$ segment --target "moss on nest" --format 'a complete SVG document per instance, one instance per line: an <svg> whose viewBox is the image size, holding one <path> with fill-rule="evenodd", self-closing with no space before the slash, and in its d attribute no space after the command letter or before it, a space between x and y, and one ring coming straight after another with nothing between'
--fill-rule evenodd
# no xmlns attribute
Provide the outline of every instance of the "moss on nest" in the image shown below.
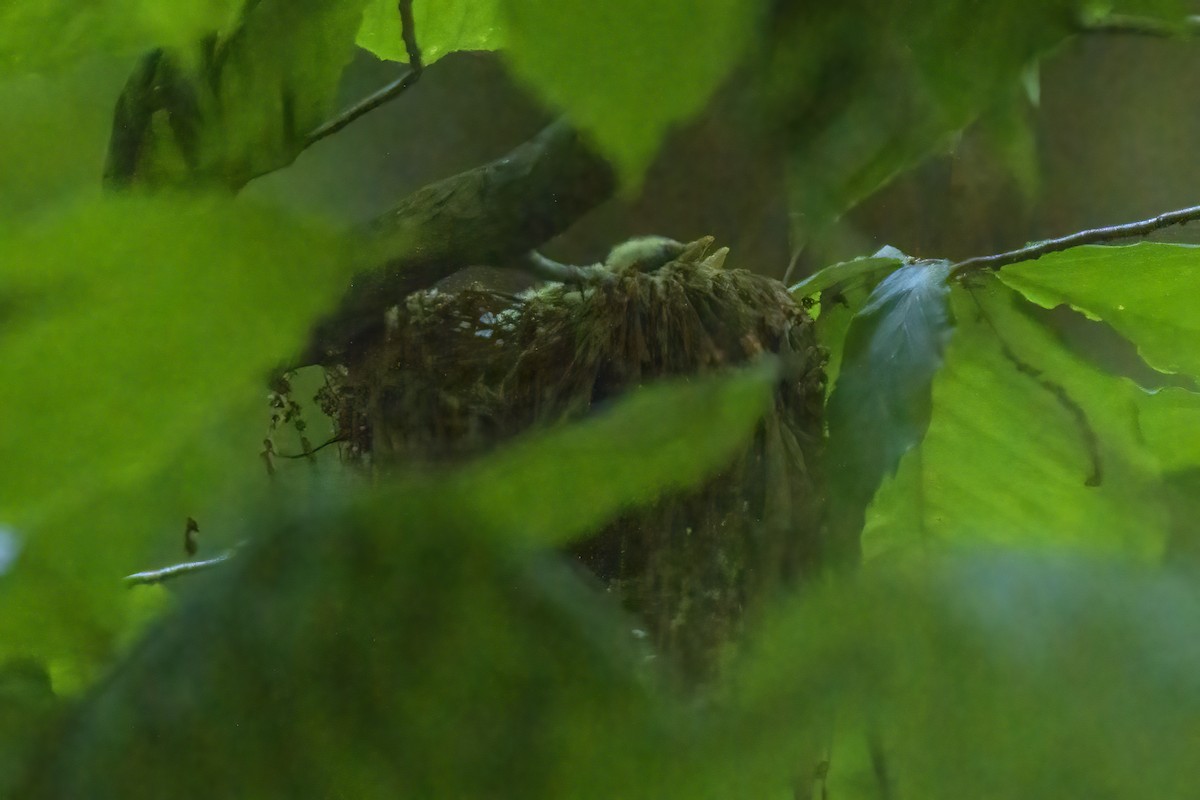
<svg viewBox="0 0 1200 800"><path fill-rule="evenodd" d="M403 307L392 310L386 343L340 372L330 401L350 458L379 465L454 462L487 450L531 428L583 416L634 387L662 377L689 375L747 363L768 352L783 356L787 376L777 387L774 407L761 424L753 441L722 473L692 492L664 497L653 506L628 514L574 549L576 556L642 619L647 637L691 679L711 675L725 645L764 596L812 570L820 558L821 490L808 465L816 464L821 448L824 356L814 339L811 319L778 282L743 270L723 270L724 250L704 259L705 239L656 269L636 263L592 275L585 286L555 284L516 297L475 287L452 293L429 291L412 295Z"/></svg>

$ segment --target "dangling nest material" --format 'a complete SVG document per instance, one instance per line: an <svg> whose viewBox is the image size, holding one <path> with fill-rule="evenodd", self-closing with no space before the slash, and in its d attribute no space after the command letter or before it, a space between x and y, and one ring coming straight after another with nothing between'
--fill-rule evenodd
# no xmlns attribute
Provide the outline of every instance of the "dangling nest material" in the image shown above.
<svg viewBox="0 0 1200 800"><path fill-rule="evenodd" d="M473 456L531 428L580 417L631 388L664 377L696 374L754 361L765 352L782 355L789 378L778 385L774 407L747 448L720 475L690 493L665 497L652 507L630 513L576 548L575 553L643 622L648 637L692 679L712 674L724 644L736 636L746 615L769 591L810 571L820 557L820 491L811 469L821 451L824 355L814 341L811 319L778 282L746 271L721 269L725 251L703 260L704 240L652 272L639 265L613 271L584 287L556 284L515 298L475 287L452 293L429 291L410 296L405 307L393 310L388 340L365 360L346 369L338 379L331 410L349 444L349 457L378 463L451 462Z"/></svg>

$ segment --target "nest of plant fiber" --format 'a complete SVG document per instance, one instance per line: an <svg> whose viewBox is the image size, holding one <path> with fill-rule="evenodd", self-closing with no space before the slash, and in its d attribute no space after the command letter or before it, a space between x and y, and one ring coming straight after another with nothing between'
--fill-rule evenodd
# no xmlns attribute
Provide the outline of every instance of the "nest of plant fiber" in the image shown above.
<svg viewBox="0 0 1200 800"><path fill-rule="evenodd" d="M422 291L389 313L387 340L365 358L338 371L327 403L350 459L377 465L454 462L476 455L531 429L581 417L630 389L659 378L692 375L749 363L770 352L782 356L788 377L777 385L774 405L745 449L719 474L698 489L661 498L654 506L628 513L572 551L641 620L648 639L689 677L709 676L748 615L765 596L811 571L821 556L821 491L811 468L821 456L825 355L815 342L811 319L778 282L743 270L723 269L724 249L705 258L705 239L653 270L640 263L615 268L583 285L554 284L515 296L473 287L454 292Z"/></svg>

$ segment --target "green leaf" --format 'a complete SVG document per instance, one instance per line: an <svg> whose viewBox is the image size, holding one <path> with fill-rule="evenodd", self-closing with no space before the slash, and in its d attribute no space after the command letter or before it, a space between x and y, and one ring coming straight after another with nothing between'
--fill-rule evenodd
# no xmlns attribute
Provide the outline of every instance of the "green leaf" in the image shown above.
<svg viewBox="0 0 1200 800"><path fill-rule="evenodd" d="M30 212L87 187L94 187L103 167L103 144L112 125L113 99L119 91L129 68L128 60L93 58L51 75L0 76L0 152L4 153L4 167L0 171L0 217L10 219Z"/></svg>
<svg viewBox="0 0 1200 800"><path fill-rule="evenodd" d="M1019 310L1016 296L990 277L981 288L952 290L951 297L957 330L947 352L945 366L933 383L931 420L921 447L905 457L895 478L881 488L869 512L862 543L865 558L910 556L958 545L986 543L1100 552L1150 560L1161 554L1167 525L1158 485L1159 463L1138 435L1140 407L1148 395L1130 381L1107 374L1067 350L1054 334Z"/></svg>
<svg viewBox="0 0 1200 800"><path fill-rule="evenodd" d="M894 248L886 247L874 256L853 259L828 266L819 270L805 279L789 288L789 293L797 300L808 298L822 299L821 295L831 289L835 290L849 284L871 284L871 288L881 279L912 259Z"/></svg>
<svg viewBox="0 0 1200 800"><path fill-rule="evenodd" d="M61 704L52 691L49 675L43 665L28 660L10 661L0 664L0 797L15 797L14 791L25 766L39 739L60 709Z"/></svg>
<svg viewBox="0 0 1200 800"><path fill-rule="evenodd" d="M601 3L564 3L557 0L501 0L508 34L507 56L514 72L553 106L561 109L575 126L588 133L615 165L624 186L636 188L670 127L697 114L744 53L754 21L754 10L742 0L710 0L701 5L685 0L613 0Z"/></svg>
<svg viewBox="0 0 1200 800"><path fill-rule="evenodd" d="M857 0L838 4L781 4L770 22L770 38L762 66L769 115L784 128L794 148L790 174L793 216L800 224L794 241L807 241L819 235L844 212L924 158L949 149L955 134L1016 89L1029 64L1072 34L1071 12L1076 0L1025 0L981 5L973 0L928 0L888 6Z"/></svg>
<svg viewBox="0 0 1200 800"><path fill-rule="evenodd" d="M893 472L902 456L921 441L930 418L930 385L942 362L942 354L952 325L947 302L949 262L924 262L901 267L881 282L852 322L847 332L840 374L827 406L831 525L837 548L844 556L856 549L856 539L862 524L864 511L884 477Z"/></svg>
<svg viewBox="0 0 1200 800"><path fill-rule="evenodd" d="M873 256L839 263L822 269L792 287L789 291L798 302L814 299L818 301L811 310L814 316L817 341L829 353L825 369L827 398L836 386L844 353L846 335L854 317L863 307L879 282L911 259L888 245Z"/></svg>
<svg viewBox="0 0 1200 800"><path fill-rule="evenodd" d="M592 531L621 511L654 500L665 490L685 489L720 470L749 439L768 406L778 376L775 362L770 361L727 375L713 375L641 389L606 412L560 430L531 437L462 472L459 491L479 505L481 515L502 535L540 544L559 544Z"/></svg>
<svg viewBox="0 0 1200 800"><path fill-rule="evenodd" d="M191 200L126 197L83 201L66 211L0 235L5 258L0 267L6 313L0 332L0 402L12 423L0 429L0 515L10 520L28 520L33 512L75 506L113 485L130 484L151 475L187 439L249 393L259 394L267 372L299 346L313 317L327 306L350 270L340 235L318 224L298 222L253 205L211 198ZM45 409L60 407L65 413L48 415Z"/></svg>
<svg viewBox="0 0 1200 800"><path fill-rule="evenodd" d="M505 33L498 0L413 0L413 10L415 31L423 62L429 65L448 53L465 50L496 50L504 46ZM384 60L407 62L408 58L402 36L397 0L368 0L357 39L359 45Z"/></svg>
<svg viewBox="0 0 1200 800"><path fill-rule="evenodd" d="M307 145L307 136L331 116L342 72L352 58L364 0L306 0L299 4L285 0L255 0L230 30L190 48L150 53L131 75L117 109L105 175L112 183L181 186L218 184L237 189L253 178L289 164Z"/></svg>
<svg viewBox="0 0 1200 800"><path fill-rule="evenodd" d="M251 204L226 200L127 197L81 201L68 210L0 233L5 258L0 266L0 402L10 423L0 428L0 521L20 540L21 550L0 582L0 654L59 659L86 684L88 671L104 663L131 610L120 576L155 565L145 558L180 559L184 521L189 514L204 520L206 547L219 543L231 496L243 501L266 476L258 455L267 423L265 377L303 343L310 321L329 304L351 270L341 235L319 224L291 219Z"/></svg>
<svg viewBox="0 0 1200 800"><path fill-rule="evenodd" d="M865 777L865 797L964 798L1139 797L1186 797L1199 777L1191 740L1200 694L1195 677L1200 667L1200 600L1194 573L1153 572L1099 561L1037 558L1018 553L968 551L964 556L905 573L870 571L855 582L818 591L778 612L758 633L741 667L735 698L741 716L725 724L719 751L749 777L774 769L778 782L786 781L788 760L815 734L839 734L831 758L835 769L844 755L838 745L850 736L872 737L883 759ZM887 774L888 787L878 787L878 770Z"/></svg>
<svg viewBox="0 0 1200 800"><path fill-rule="evenodd" d="M1103 320L1136 345L1147 364L1164 372L1181 372L1200 377L1200 320L1194 312L1200 300L1200 249L1195 246L1144 242L1127 246L1085 246L1047 255L1037 260L1010 265L1000 271L1002 280L1032 301L1047 308L1066 303L1095 319Z"/></svg>
<svg viewBox="0 0 1200 800"><path fill-rule="evenodd" d="M663 703L626 619L556 556L506 548L456 492L410 486L406 492L382 492L373 497L327 485L262 509L242 530L261 539L219 570L185 588L179 613L155 629L91 698L76 707L19 797L142 797L146 786L175 798L230 796L317 798L340 794L361 798L409 796L525 798L667 796L656 755L671 738Z"/></svg>
<svg viewBox="0 0 1200 800"><path fill-rule="evenodd" d="M240 0L179 0L166 4L158 0L93 0L83 3L66 0L7 0L0 8L0 73L28 73L73 66L78 59L103 54L130 56L156 46L183 46L227 25L240 5Z"/></svg>

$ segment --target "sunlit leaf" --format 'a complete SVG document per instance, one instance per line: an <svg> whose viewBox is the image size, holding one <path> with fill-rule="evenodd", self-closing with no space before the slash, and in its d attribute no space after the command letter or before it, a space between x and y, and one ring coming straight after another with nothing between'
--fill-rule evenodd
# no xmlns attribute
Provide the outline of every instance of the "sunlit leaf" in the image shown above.
<svg viewBox="0 0 1200 800"><path fill-rule="evenodd" d="M726 466L739 446L746 444L768 406L778 372L773 361L730 374L701 377L640 390L608 411L555 432L532 437L465 471L459 491L481 506L481 516L507 535L538 543L560 543L593 530L620 511L653 500L665 490L686 488Z"/></svg>
<svg viewBox="0 0 1200 800"><path fill-rule="evenodd" d="M0 73L31 72L73 66L77 59L94 55L109 54L130 56L156 46L183 46L225 26L241 4L241 0L174 0L167 4L158 0L93 0L81 3L64 0L7 0L0 8Z"/></svg>
<svg viewBox="0 0 1200 800"><path fill-rule="evenodd" d="M930 384L942 361L942 354L952 326L947 300L949 263L928 262L903 266L883 280L851 323L846 336L841 370L826 411L829 431L828 460L833 534L841 551L853 550L867 505L883 479L894 471L901 457L920 442L930 418Z"/></svg>
<svg viewBox="0 0 1200 800"><path fill-rule="evenodd" d="M448 53L463 50L496 50L504 45L504 33L498 0L413 0L413 11L417 42L424 62L429 65ZM396 0L368 0L358 35L358 44L382 59L401 62L408 62Z"/></svg>
<svg viewBox="0 0 1200 800"><path fill-rule="evenodd" d="M1144 242L1128 246L1084 246L1045 256L1038 260L1010 265L1001 270L1001 279L1033 301L1048 308L1067 303L1094 318L1104 321L1135 344L1148 364L1164 372L1181 372L1200 377L1200 319L1195 312L1200 299L1200 249L1195 246Z"/></svg>
<svg viewBox="0 0 1200 800"><path fill-rule="evenodd" d="M580 128L592 136L603 153L612 159L626 187L636 186L670 127L696 115L745 51L756 12L742 0L711 0L702 4L679 0L615 0L601 3L565 3L554 0L500 0L508 35L506 55L515 73Z"/></svg>
<svg viewBox="0 0 1200 800"><path fill-rule="evenodd" d="M951 292L957 329L947 352L945 366L933 382L931 422L921 447L905 457L895 478L882 487L871 508L863 540L864 556L903 555L979 542L1115 553L1148 560L1162 553L1166 523L1157 488L1158 462L1138 435L1139 408L1147 394L1131 382L1108 374L1070 353L1053 334L1014 306L1015 295L990 278L984 286Z"/></svg>

